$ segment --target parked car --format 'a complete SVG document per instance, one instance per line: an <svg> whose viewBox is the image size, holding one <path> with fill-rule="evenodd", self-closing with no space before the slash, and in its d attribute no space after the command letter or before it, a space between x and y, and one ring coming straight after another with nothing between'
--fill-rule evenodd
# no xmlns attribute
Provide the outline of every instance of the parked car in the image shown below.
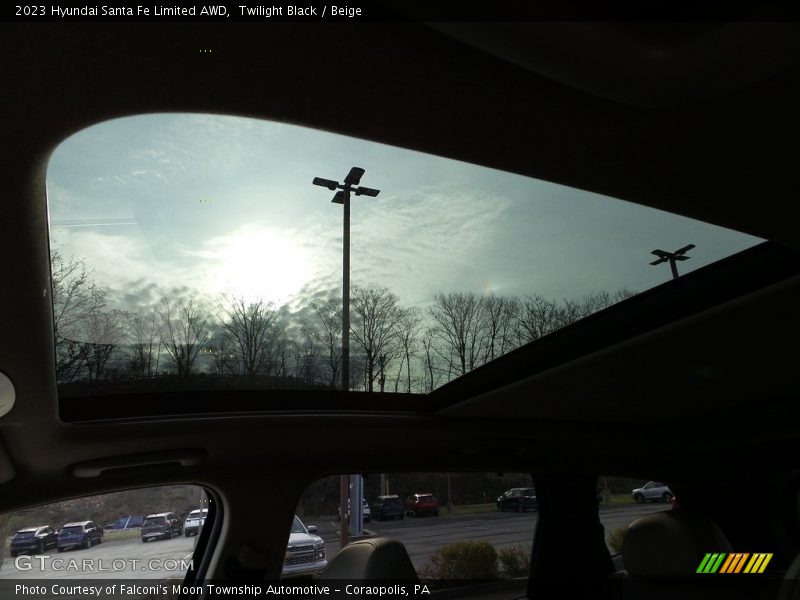
<svg viewBox="0 0 800 600"><path fill-rule="evenodd" d="M538 504L534 488L512 488L497 498L497 510L502 511L513 510L519 512L523 512L527 510L538 510Z"/></svg>
<svg viewBox="0 0 800 600"><path fill-rule="evenodd" d="M665 483L656 481L650 481L643 486L632 490L632 499L639 504L647 501L660 502L670 502L674 495L671 489Z"/></svg>
<svg viewBox="0 0 800 600"><path fill-rule="evenodd" d="M322 538L317 535L317 529L314 525L306 527L296 514L290 532L288 545L283 564L282 577L311 576L316 574L327 566L325 544Z"/></svg>
<svg viewBox="0 0 800 600"><path fill-rule="evenodd" d="M11 557L15 557L20 554L26 553L35 554L42 554L49 548L56 547L57 543L57 533L49 526L40 526L18 530L12 538L9 549Z"/></svg>
<svg viewBox="0 0 800 600"><path fill-rule="evenodd" d="M371 522L371 512L370 507L366 499L362 499L362 517L364 522ZM337 509L337 520L341 521L341 505ZM350 509L349 498L348 501L348 508L347 515L348 521L350 516Z"/></svg>
<svg viewBox="0 0 800 600"><path fill-rule="evenodd" d="M74 522L65 524L59 531L57 535L57 548L58 552L62 552L67 549L76 547L89 548L94 545L102 543L103 531L94 521L85 521L83 522Z"/></svg>
<svg viewBox="0 0 800 600"><path fill-rule="evenodd" d="M199 535L200 529L204 524L208 513L208 509L196 509L189 513L185 520L183 530L186 537L193 535Z"/></svg>
<svg viewBox="0 0 800 600"><path fill-rule="evenodd" d="M381 521L387 519L403 519L405 514L405 508L402 499L397 495L383 495L376 498L372 505L372 514L375 515L376 520Z"/></svg>
<svg viewBox="0 0 800 600"><path fill-rule="evenodd" d="M428 514L435 516L439 516L439 502L435 495L428 493L416 493L409 496L406 501L406 514L412 517L421 516Z"/></svg>
<svg viewBox="0 0 800 600"><path fill-rule="evenodd" d="M362 515L364 522L371 522L371 510L369 505L366 499L362 499Z"/></svg>
<svg viewBox="0 0 800 600"><path fill-rule="evenodd" d="M155 539L168 539L182 534L182 526L180 520L172 513L169 512L165 513L152 514L147 516L141 528L141 538L143 543Z"/></svg>

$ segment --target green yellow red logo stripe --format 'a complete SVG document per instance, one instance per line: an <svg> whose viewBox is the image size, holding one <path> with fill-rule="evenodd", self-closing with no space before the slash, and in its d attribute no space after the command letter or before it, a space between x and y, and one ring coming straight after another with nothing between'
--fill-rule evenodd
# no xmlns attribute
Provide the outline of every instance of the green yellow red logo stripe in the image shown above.
<svg viewBox="0 0 800 600"><path fill-rule="evenodd" d="M706 553L695 573L708 574L712 574L716 573L725 574L737 574L741 573L750 574L760 574L764 572L767 566L773 557L773 553Z"/></svg>

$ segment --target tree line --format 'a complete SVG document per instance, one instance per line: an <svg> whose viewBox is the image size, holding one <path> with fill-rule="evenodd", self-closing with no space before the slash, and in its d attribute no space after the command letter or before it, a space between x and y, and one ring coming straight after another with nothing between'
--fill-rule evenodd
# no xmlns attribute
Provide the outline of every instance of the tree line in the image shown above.
<svg viewBox="0 0 800 600"><path fill-rule="evenodd" d="M294 313L263 300L250 300L228 293L211 300L195 296L171 298L166 295L149 307L127 310L111 307L111 289L96 284L83 259L66 258L56 250L52 256L52 273L57 381L61 384L124 379L133 380L168 376L184 379L203 373L221 378L297 380L328 388L340 388L341 368L342 305L340 297L314 302L309 310ZM385 287L355 287L351 290L350 389L370 391L428 392L518 347L538 339L634 294L627 290L594 292L578 300L554 300L535 294L517 296L468 292L439 292L426 307L403 307L397 294Z"/></svg>
<svg viewBox="0 0 800 600"><path fill-rule="evenodd" d="M520 473L512 473L458 472L454 473L428 472L418 473L391 473L385 474L388 493L399 495L404 502L412 493L433 493L440 502L442 511L448 504L461 505L496 503L496 498L512 487L533 487L533 479L530 474ZM298 515L308 517L317 517L336 514L339 508L341 476L330 476L315 481L304 492L297 509ZM363 496L371 504L377 497L385 492L380 489L380 473L364 474L363 485Z"/></svg>

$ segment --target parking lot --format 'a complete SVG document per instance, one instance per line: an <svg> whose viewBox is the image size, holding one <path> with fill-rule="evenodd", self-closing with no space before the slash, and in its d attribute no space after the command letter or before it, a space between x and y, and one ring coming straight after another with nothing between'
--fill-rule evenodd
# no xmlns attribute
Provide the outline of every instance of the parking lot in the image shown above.
<svg viewBox="0 0 800 600"><path fill-rule="evenodd" d="M182 577L187 568L186 560L191 559L196 537L176 537L169 540L159 540L143 544L138 534L123 539L105 540L102 544L86 549L69 550L58 554L54 548L43 555L34 557L22 555L13 560L6 554L0 572L0 579L35 579L44 578L63 579L74 578L99 579L103 578L126 579L155 579Z"/></svg>
<svg viewBox="0 0 800 600"><path fill-rule="evenodd" d="M137 534L124 539L107 540L95 547L58 553L53 550L41 557L22 557L17 563L6 554L0 573L0 579L78 578L158 579L183 576L197 537L177 537L173 539L142 544ZM484 540L493 544L496 549L515 544L531 542L539 513L487 512L474 514L447 516L442 510L442 516L365 523L365 528L368 533L399 540L405 545L414 564L418 569L428 563L432 553L444 545L463 540ZM607 532L626 525L640 516L668 509L664 504L632 504L600 508L600 518ZM338 524L335 518L303 519L307 525L316 525L325 542L328 558L332 557L339 549Z"/></svg>

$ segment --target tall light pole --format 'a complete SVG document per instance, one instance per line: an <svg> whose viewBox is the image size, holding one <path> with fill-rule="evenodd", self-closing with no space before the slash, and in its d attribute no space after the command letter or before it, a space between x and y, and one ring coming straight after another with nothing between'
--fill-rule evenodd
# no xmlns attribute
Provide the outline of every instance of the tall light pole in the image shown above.
<svg viewBox="0 0 800 600"><path fill-rule="evenodd" d="M693 243L686 246L673 252L668 252L658 249L652 251L651 254L659 257L659 259L650 263L650 265L658 265L668 261L671 268L673 279L677 279L679 275L677 269L676 262L688 260L691 257L685 256L685 253L696 247Z"/></svg>
<svg viewBox="0 0 800 600"><path fill-rule="evenodd" d="M314 177L312 184L328 188L332 191L337 191L331 202L343 205L343 266L342 279L343 283L341 389L346 392L349 390L349 340L350 318L349 312L350 290L350 197L352 191L358 196L376 197L380 190L358 186L365 171L362 167L353 167L342 183L332 180ZM341 547L347 545L349 538L347 529L347 518L349 514L353 535L361 534L363 522L362 487L359 481L351 488L351 479L346 475L342 475L340 481L340 515ZM352 488L356 493L356 498L350 499Z"/></svg>
<svg viewBox="0 0 800 600"><path fill-rule="evenodd" d="M341 386L343 391L349 391L349 338L350 320L349 315L350 267L350 196L352 191L357 196L363 195L373 197L379 194L379 190L359 186L361 178L365 172L363 168L353 167L345 178L343 183L317 177L313 179L313 184L327 188L332 191L339 190L332 199L333 203L342 204L344 213L343 224L343 302L342 325L342 363Z"/></svg>

